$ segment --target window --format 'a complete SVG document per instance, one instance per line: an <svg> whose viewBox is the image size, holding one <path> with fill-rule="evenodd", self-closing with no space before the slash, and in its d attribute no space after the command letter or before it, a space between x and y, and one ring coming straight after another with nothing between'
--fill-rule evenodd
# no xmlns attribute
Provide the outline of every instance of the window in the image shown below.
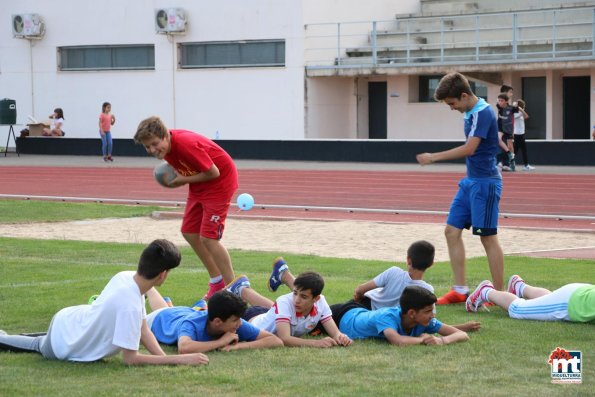
<svg viewBox="0 0 595 397"><path fill-rule="evenodd" d="M439 75L437 76L433 75L431 76L419 76L419 102L435 102L434 97L434 93L443 75ZM469 82L472 90L476 96L482 98L487 101L487 86L481 83L469 80Z"/></svg>
<svg viewBox="0 0 595 397"><path fill-rule="evenodd" d="M419 76L419 102L435 102L434 97L434 93L437 87L440 80L443 76L441 75L439 76Z"/></svg>
<svg viewBox="0 0 595 397"><path fill-rule="evenodd" d="M285 40L266 40L264 41L213 42L207 43L180 43L180 68L206 68L229 67L248 67L252 66L265 67L285 66Z"/></svg>
<svg viewBox="0 0 595 397"><path fill-rule="evenodd" d="M155 70L155 64L154 45L104 45L102 46L84 46L62 47L58 47L59 61L59 70L67 71L88 70Z"/></svg>

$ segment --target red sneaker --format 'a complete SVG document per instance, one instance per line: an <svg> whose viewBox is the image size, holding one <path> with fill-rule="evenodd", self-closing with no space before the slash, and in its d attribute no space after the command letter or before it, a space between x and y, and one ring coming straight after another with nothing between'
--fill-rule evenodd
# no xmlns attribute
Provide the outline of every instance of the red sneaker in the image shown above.
<svg viewBox="0 0 595 397"><path fill-rule="evenodd" d="M466 302L468 295L469 294L461 294L453 290L450 290L450 291L438 299L436 303L438 305L444 305L449 304L462 303Z"/></svg>
<svg viewBox="0 0 595 397"><path fill-rule="evenodd" d="M220 282L214 283L209 283L209 287L208 291L203 298L203 300L207 300L214 294L219 291L224 289L225 287L225 282L222 280L218 281Z"/></svg>

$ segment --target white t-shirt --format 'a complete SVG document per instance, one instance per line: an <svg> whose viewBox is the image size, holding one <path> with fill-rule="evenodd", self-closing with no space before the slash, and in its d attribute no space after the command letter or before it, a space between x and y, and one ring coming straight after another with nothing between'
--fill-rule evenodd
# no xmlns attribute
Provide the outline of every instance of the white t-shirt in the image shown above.
<svg viewBox="0 0 595 397"><path fill-rule="evenodd" d="M64 119L62 118L58 118L56 119L52 119L51 128L51 129L55 129L56 128L56 124L60 124L60 129L63 130L64 130Z"/></svg>
<svg viewBox="0 0 595 397"><path fill-rule="evenodd" d="M62 360L77 361L95 361L116 354L123 348L131 350L139 350L142 320L146 317L144 297L140 292L139 287L133 278L135 271L125 271L117 274L110 280L97 299L90 305L82 305L64 308L55 315L52 323L51 334L51 346L57 358Z"/></svg>
<svg viewBox="0 0 595 397"><path fill-rule="evenodd" d="M276 324L281 322L290 324L291 336L298 337L308 333L314 329L319 321L323 323L332 319L332 313L328 304L323 295L320 295L320 299L314 304L310 313L306 316L298 315L293 304L293 293L289 293L282 296L278 297L272 308L266 313L261 314L250 320L250 323L258 328L272 333L276 333Z"/></svg>
<svg viewBox="0 0 595 397"><path fill-rule="evenodd" d="M420 286L428 290L433 293L434 289L431 285L422 280L412 280L408 272L400 268L393 266L380 274L373 279L374 283L379 287L364 293L366 297L370 298L372 310L374 310L385 307L392 307L399 306L399 300L403 291L407 286L414 285Z"/></svg>
<svg viewBox="0 0 595 397"><path fill-rule="evenodd" d="M518 113L514 113L514 134L517 135L521 135L525 134L525 120L523 116L522 112L519 111Z"/></svg>

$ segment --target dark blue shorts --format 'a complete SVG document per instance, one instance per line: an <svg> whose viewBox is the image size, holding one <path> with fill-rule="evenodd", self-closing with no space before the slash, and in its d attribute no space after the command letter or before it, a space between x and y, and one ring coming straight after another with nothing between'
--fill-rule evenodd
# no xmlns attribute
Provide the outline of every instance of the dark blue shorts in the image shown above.
<svg viewBox="0 0 595 397"><path fill-rule="evenodd" d="M464 178L459 183L459 189L452 202L447 220L447 224L459 229L473 227L473 234L483 236L488 236L497 234L497 230L499 210L498 206L502 190L502 179L494 178L478 179Z"/></svg>
<svg viewBox="0 0 595 397"><path fill-rule="evenodd" d="M249 306L246 311L242 317L245 321L250 321L252 318L264 313L266 313L270 310L265 307L261 306Z"/></svg>

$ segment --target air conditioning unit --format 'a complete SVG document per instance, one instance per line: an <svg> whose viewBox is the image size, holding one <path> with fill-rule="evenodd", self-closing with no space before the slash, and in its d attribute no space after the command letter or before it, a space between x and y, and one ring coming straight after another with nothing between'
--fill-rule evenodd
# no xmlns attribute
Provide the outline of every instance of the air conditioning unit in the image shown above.
<svg viewBox="0 0 595 397"><path fill-rule="evenodd" d="M157 33L172 34L181 34L185 33L187 21L184 9L180 8L169 8L165 9L155 9L155 14L154 18L156 30Z"/></svg>
<svg viewBox="0 0 595 397"><path fill-rule="evenodd" d="M42 18L37 14L16 14L11 16L12 22L12 27L13 37L22 38L29 38L33 39L38 38L42 38L45 32L45 26Z"/></svg>

